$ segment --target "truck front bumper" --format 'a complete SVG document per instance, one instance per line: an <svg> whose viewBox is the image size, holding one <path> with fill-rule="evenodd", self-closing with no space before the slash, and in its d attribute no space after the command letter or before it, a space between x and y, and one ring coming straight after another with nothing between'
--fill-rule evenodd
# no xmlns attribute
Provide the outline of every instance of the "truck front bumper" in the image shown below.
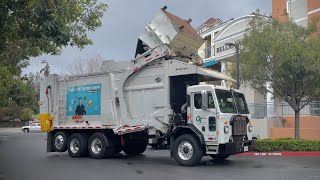
<svg viewBox="0 0 320 180"><path fill-rule="evenodd" d="M219 145L219 154L225 154L229 155L241 153L245 152L252 151L255 149L255 141L253 140L247 140L243 142L233 142L222 144Z"/></svg>

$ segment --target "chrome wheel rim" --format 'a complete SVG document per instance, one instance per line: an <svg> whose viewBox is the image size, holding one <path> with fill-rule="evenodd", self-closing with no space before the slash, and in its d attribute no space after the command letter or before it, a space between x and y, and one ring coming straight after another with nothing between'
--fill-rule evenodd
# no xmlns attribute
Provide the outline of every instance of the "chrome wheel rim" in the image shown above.
<svg viewBox="0 0 320 180"><path fill-rule="evenodd" d="M183 160L188 160L192 158L193 154L193 149L192 145L188 142L186 141L184 141L180 143L178 147L178 153L179 157Z"/></svg>
<svg viewBox="0 0 320 180"><path fill-rule="evenodd" d="M58 135L55 139L55 146L59 149L61 149L63 147L64 141L63 136L62 135Z"/></svg>
<svg viewBox="0 0 320 180"><path fill-rule="evenodd" d="M80 150L79 149L80 144L78 139L72 139L70 143L70 148L71 152L75 154L76 153Z"/></svg>
<svg viewBox="0 0 320 180"><path fill-rule="evenodd" d="M101 152L102 146L101 140L97 138L96 138L92 141L91 146L91 151L95 154L99 154Z"/></svg>

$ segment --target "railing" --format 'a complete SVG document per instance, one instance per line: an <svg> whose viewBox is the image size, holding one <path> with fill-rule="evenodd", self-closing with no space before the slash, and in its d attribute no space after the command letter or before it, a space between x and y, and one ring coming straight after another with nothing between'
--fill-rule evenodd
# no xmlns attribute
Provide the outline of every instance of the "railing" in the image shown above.
<svg viewBox="0 0 320 180"><path fill-rule="evenodd" d="M252 116L252 118L261 119L267 116L267 104L259 104L256 103L252 104L248 104L248 108L250 113Z"/></svg>
<svg viewBox="0 0 320 180"><path fill-rule="evenodd" d="M282 103L256 103L248 104L249 111L252 116L252 118L259 119L261 119L268 116L268 109L270 109L274 115L274 116L279 117L288 116L292 116L294 115L294 111L288 103L284 102ZM320 116L320 101L313 101L300 110L300 115L303 116Z"/></svg>

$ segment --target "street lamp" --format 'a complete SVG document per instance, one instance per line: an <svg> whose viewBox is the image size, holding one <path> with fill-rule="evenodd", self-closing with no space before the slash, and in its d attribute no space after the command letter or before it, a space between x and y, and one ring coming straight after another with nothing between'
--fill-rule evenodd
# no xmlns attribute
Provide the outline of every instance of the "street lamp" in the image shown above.
<svg viewBox="0 0 320 180"><path fill-rule="evenodd" d="M239 70L240 72L239 68L240 70L240 58L239 53L240 43L238 42L234 43L226 43L224 44L230 47L235 47L236 49L236 59L237 57L236 62L236 79L237 83L236 85L236 89L239 89L240 87Z"/></svg>

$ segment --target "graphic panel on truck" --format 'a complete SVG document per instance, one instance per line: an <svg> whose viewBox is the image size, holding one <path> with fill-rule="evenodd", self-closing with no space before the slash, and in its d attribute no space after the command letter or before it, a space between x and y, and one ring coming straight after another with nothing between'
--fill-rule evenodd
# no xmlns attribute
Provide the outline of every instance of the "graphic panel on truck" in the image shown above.
<svg viewBox="0 0 320 180"><path fill-rule="evenodd" d="M89 85L85 85L77 86L67 87L67 97L66 108L67 116L72 116L72 119L76 119L76 121L81 121L81 117L85 115L101 115L101 84L87 84Z"/></svg>

